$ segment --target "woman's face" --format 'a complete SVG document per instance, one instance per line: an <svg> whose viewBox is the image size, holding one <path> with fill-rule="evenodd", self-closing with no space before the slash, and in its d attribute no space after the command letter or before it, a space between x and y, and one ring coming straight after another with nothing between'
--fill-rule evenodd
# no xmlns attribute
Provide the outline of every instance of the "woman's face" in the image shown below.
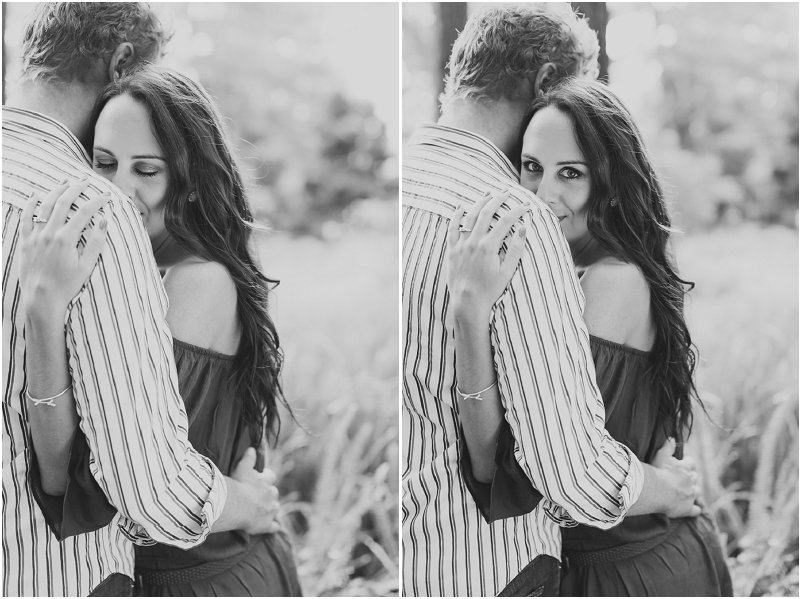
<svg viewBox="0 0 801 599"><path fill-rule="evenodd" d="M152 242L162 241L167 234L164 222L164 206L169 180L169 168L161 148L151 130L151 121L146 107L128 95L122 95L113 98L105 105L96 123L93 153L93 167L96 172L112 182L131 198L142 216L146 230Z"/></svg>
<svg viewBox="0 0 801 599"><path fill-rule="evenodd" d="M587 237L587 212L591 190L591 177L589 167L575 139L574 129L570 117L554 107L549 106L535 113L527 128L523 140L521 164L521 184L538 195L552 210L559 220L563 233L569 243L575 243Z"/></svg>

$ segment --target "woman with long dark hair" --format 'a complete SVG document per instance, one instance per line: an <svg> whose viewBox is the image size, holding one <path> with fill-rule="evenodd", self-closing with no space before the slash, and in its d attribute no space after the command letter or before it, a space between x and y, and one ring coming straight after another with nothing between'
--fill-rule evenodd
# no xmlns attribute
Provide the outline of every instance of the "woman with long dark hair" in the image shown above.
<svg viewBox="0 0 801 599"><path fill-rule="evenodd" d="M683 311L685 293L693 286L679 276L669 252L671 225L663 193L635 123L619 99L602 83L574 80L563 83L536 99L523 127L520 183L546 202L558 220L572 254L586 302L584 313L601 393L605 403L607 432L630 448L641 462L651 462L665 442L674 439L678 458L691 429L695 389L693 379L696 356ZM493 306L514 274L513 268L523 251L537 251L524 243L524 226L515 224L517 213L502 218L490 229L492 216L503 201L502 197L480 201L466 217L458 209L449 232L448 284L454 309L459 413L464 436L462 472L488 520L518 515L517 507L536 500L537 494L514 460L514 440L505 421L495 378L489 328ZM563 529L562 596L633 596L732 595L731 581L716 532L708 513L700 516L673 520L661 514L626 517L616 529L600 530L582 525ZM515 501L498 496L500 488ZM535 355L519 358L537 360Z"/></svg>
<svg viewBox="0 0 801 599"><path fill-rule="evenodd" d="M234 471L242 459L261 470L264 458L256 456L269 436L277 434L279 422L278 405L284 403L280 380L282 358L278 336L268 311L269 280L262 273L252 253L251 240L254 225L245 190L223 123L214 103L202 87L190 79L169 70L147 66L110 84L99 98L94 113L94 135L90 142L94 170L118 186L140 210L169 300L167 319L172 334L179 389L186 405L189 440L199 452L209 457L225 476ZM164 596L287 596L300 594L291 548L284 532L275 526L271 534L250 534L242 529L212 533L201 545L187 549L158 544L136 548L136 575L140 594ZM22 276L32 279L60 276L80 284L88 273L53 273L41 262ZM40 459L43 488L58 488L59 464ZM49 365L33 360L27 365L30 376ZM66 423L52 423L54 434L63 435ZM64 313L66 305L50 306L54 314ZM68 211L56 201L53 213ZM65 519L70 517L70 505L65 505Z"/></svg>

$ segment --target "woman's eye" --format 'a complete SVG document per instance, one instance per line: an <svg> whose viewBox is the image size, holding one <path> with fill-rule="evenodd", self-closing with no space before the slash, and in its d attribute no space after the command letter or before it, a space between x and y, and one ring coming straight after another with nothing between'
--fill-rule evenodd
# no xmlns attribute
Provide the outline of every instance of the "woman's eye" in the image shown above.
<svg viewBox="0 0 801 599"><path fill-rule="evenodd" d="M159 171L158 170L154 170L136 169L137 174L141 176L148 177L153 177L157 175Z"/></svg>
<svg viewBox="0 0 801 599"><path fill-rule="evenodd" d="M531 161L524 161L522 165L523 169L527 171L532 173L541 172L542 168L538 163Z"/></svg>
<svg viewBox="0 0 801 599"><path fill-rule="evenodd" d="M98 160L96 160L94 164L94 167L101 170L107 170L112 168L116 165L115 164L114 162L106 162Z"/></svg>
<svg viewBox="0 0 801 599"><path fill-rule="evenodd" d="M575 179L579 178L584 175L579 171L573 168L567 168L563 169L561 173L564 178L571 179Z"/></svg>

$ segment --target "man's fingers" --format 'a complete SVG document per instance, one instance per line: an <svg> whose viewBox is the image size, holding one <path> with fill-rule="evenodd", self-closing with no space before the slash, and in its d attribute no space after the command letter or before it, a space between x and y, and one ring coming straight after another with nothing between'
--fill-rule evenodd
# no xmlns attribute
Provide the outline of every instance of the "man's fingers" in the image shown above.
<svg viewBox="0 0 801 599"><path fill-rule="evenodd" d="M503 203L509 196L509 192L505 191L499 194L493 195L480 211L477 219L472 228L478 233L482 235L488 231L493 217L498 211Z"/></svg>
<svg viewBox="0 0 801 599"><path fill-rule="evenodd" d="M234 472L240 476L245 475L249 475L254 470L256 461L256 451L254 447L249 447L241 459L237 464L234 470Z"/></svg>
<svg viewBox="0 0 801 599"><path fill-rule="evenodd" d="M654 462L658 462L663 461L673 456L676 446L675 438L674 440L672 437L667 439L657 452L654 458Z"/></svg>
<svg viewBox="0 0 801 599"><path fill-rule="evenodd" d="M265 467L263 471L260 474L260 476L267 484L274 485L277 479L277 477L274 471L270 469Z"/></svg>

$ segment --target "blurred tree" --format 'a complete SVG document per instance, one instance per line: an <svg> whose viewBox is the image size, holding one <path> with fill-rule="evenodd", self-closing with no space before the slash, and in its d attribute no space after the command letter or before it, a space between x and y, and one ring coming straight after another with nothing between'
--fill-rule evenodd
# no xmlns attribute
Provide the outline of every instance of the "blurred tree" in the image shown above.
<svg viewBox="0 0 801 599"><path fill-rule="evenodd" d="M600 47L599 58L599 79L606 82L609 82L608 73L609 60L606 51L606 31L608 20L608 14L606 2L574 2L570 4L574 10L584 15L587 19L591 28L597 33Z"/></svg>
<svg viewBox="0 0 801 599"><path fill-rule="evenodd" d="M664 95L660 102L658 115L665 130L675 132L678 147L674 150L657 150L663 160L673 163L673 173L686 179L679 164L698 170L703 163L710 167L701 180L702 187L691 190L684 188L676 199L684 213L692 216L685 225L709 225L738 218L795 224L798 206L798 5L773 3L751 4L728 4L723 18L717 5L685 3L655 5L657 49ZM699 158L694 165L678 157L678 152L688 152ZM701 204L707 204L710 208L698 211Z"/></svg>
<svg viewBox="0 0 801 599"><path fill-rule="evenodd" d="M437 4L439 19L439 31L438 60L437 64L442 66L436 72L437 79L436 83L437 97L444 91L444 75L450 56L452 46L458 35L466 23L467 19L467 2L444 2Z"/></svg>
<svg viewBox="0 0 801 599"><path fill-rule="evenodd" d="M388 155L384 125L377 119L371 106L349 99L323 53L319 30L328 26L325 17L326 6L283 4L278 11L272 3L186 3L170 7L179 26L176 35L189 40L190 53L183 58L183 70L196 78L214 95L234 137L238 141L242 165L254 184L250 199L256 216L270 220L276 227L296 232L318 231L323 219L336 218L349 203L367 197L393 198L392 181L384 181L381 168Z"/></svg>

